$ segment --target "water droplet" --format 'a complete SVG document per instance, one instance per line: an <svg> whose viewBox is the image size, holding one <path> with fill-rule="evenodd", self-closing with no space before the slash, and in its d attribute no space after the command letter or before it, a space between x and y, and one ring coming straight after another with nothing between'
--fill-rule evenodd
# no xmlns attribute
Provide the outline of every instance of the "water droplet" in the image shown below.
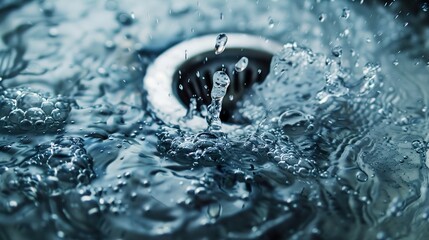
<svg viewBox="0 0 429 240"><path fill-rule="evenodd" d="M421 7L422 11L427 12L428 12L429 8L429 3L425 2L426 3L423 3Z"/></svg>
<svg viewBox="0 0 429 240"><path fill-rule="evenodd" d="M393 62L393 65L398 66L399 64L398 58L397 60L396 58Z"/></svg>
<svg viewBox="0 0 429 240"><path fill-rule="evenodd" d="M222 33L217 36L215 46L215 54L221 54L225 49L226 44L228 40L228 38L226 34L224 33Z"/></svg>
<svg viewBox="0 0 429 240"><path fill-rule="evenodd" d="M113 41L109 40L104 43L104 47L109 50L111 50L115 48L116 46L116 45Z"/></svg>
<svg viewBox="0 0 429 240"><path fill-rule="evenodd" d="M50 37L57 37L59 33L58 29L56 28L50 28L49 31L49 33L48 33Z"/></svg>
<svg viewBox="0 0 429 240"><path fill-rule="evenodd" d="M331 52L334 57L341 57L342 55L342 48L341 46L337 46L333 48Z"/></svg>
<svg viewBox="0 0 429 240"><path fill-rule="evenodd" d="M43 110L35 107L36 108L31 108L26 111L25 114L25 118L34 122L40 120L44 120L45 118L45 114Z"/></svg>
<svg viewBox="0 0 429 240"><path fill-rule="evenodd" d="M43 99L39 94L30 92L24 92L26 93L22 93L17 99L17 107L23 110L26 110L33 107L40 107L43 101Z"/></svg>
<svg viewBox="0 0 429 240"><path fill-rule="evenodd" d="M116 19L118 22L124 26L128 26L132 24L134 20L134 15L122 12L121 12L117 14Z"/></svg>
<svg viewBox="0 0 429 240"><path fill-rule="evenodd" d="M9 117L9 121L14 124L19 124L24 118L24 111L23 111L20 109L16 109L11 112L10 111Z"/></svg>
<svg viewBox="0 0 429 240"><path fill-rule="evenodd" d="M67 111L59 110L61 109L57 109L53 110L51 114L53 119L58 121L62 121L66 120L68 116L68 112Z"/></svg>
<svg viewBox="0 0 429 240"><path fill-rule="evenodd" d="M342 12L342 13L341 17L345 19L348 19L350 16L350 9L346 8L344 8Z"/></svg>
<svg viewBox="0 0 429 240"><path fill-rule="evenodd" d="M367 174L361 171L358 171L356 174L356 179L361 182L365 182L369 179L368 178Z"/></svg>
<svg viewBox="0 0 429 240"><path fill-rule="evenodd" d="M241 72L247 68L248 64L248 58L246 57L242 57L235 65L235 71L237 72Z"/></svg>
<svg viewBox="0 0 429 240"><path fill-rule="evenodd" d="M181 84L179 84L179 89L182 90L183 90L183 85Z"/></svg>
<svg viewBox="0 0 429 240"><path fill-rule="evenodd" d="M102 77L107 77L109 75L105 68L101 67L97 69L97 73Z"/></svg>
<svg viewBox="0 0 429 240"><path fill-rule="evenodd" d="M65 237L65 233L63 231L59 231L58 230L57 235L59 238L64 238Z"/></svg>
<svg viewBox="0 0 429 240"><path fill-rule="evenodd" d="M269 28L273 28L275 24L274 20L270 17L269 16L268 23Z"/></svg>
<svg viewBox="0 0 429 240"><path fill-rule="evenodd" d="M214 203L210 205L209 204L207 211L207 212L209 216L209 217L214 218L218 218L220 216L222 208L220 204L218 203Z"/></svg>
<svg viewBox="0 0 429 240"><path fill-rule="evenodd" d="M320 22L324 22L326 20L327 16L325 13L323 13L319 15L319 20Z"/></svg>

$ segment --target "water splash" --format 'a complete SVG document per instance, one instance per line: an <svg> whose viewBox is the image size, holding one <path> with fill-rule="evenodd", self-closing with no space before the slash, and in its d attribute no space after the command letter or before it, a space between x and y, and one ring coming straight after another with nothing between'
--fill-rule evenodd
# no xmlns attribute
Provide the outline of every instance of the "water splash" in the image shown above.
<svg viewBox="0 0 429 240"><path fill-rule="evenodd" d="M17 51L6 56L0 68L8 80L3 82L0 109L3 126L0 141L0 239L11 239L102 239L106 238L129 239L188 239L199 238L222 239L335 239L339 238L362 239L428 239L427 164L428 145L426 63L419 65L397 51L398 39L418 36L402 23L383 6L370 5L382 14L372 16L359 4L349 4L344 1L258 1L236 0L224 6L212 1L168 1L162 2L148 0L138 5L134 0L114 1L6 1L0 2L1 49ZM211 132L198 133L162 123L145 107L147 103L139 90L146 66L161 52L173 43L207 33L224 31L253 33L285 43L292 37L297 43L286 44L285 49L274 56L268 79L259 85L255 84L238 108L251 121L226 134ZM22 130L18 123L25 119L34 124L58 116L61 131ZM56 99L75 100L80 106L64 112ZM138 16L129 25L127 16L118 16L131 10ZM341 17L341 11L345 6L354 12L347 20ZM418 41L411 44L420 58L422 49ZM274 25L267 25L267 16L272 16ZM343 51L330 51L338 45ZM218 12L223 12L223 20L219 21ZM141 54L141 63L136 57L136 52ZM21 61L29 61L24 69ZM401 63L394 67L395 58ZM15 94L21 88L23 95Z"/></svg>
<svg viewBox="0 0 429 240"><path fill-rule="evenodd" d="M225 72L221 71L218 71L213 74L213 85L211 93L211 99L212 99L211 103L208 107L208 114L206 118L208 125L208 129L211 131L221 131L221 124L220 115L222 106L222 102L225 95L230 82L229 76Z"/></svg>

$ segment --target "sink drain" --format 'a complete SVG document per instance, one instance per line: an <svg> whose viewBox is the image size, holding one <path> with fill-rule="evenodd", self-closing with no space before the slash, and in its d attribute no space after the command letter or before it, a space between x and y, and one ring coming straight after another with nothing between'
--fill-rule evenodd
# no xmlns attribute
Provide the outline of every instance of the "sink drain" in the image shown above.
<svg viewBox="0 0 429 240"><path fill-rule="evenodd" d="M214 51L214 46L216 35L209 35L192 39L181 43L171 48L157 58L147 71L143 84L151 110L161 119L166 122L200 129L205 128L207 125L203 116L195 116L192 120L183 122L183 118L186 114L191 103L191 99L195 99L197 109L201 114L211 101L210 93L212 86L212 77L215 72L221 70L227 73L232 80L222 104L221 121L230 126L246 123L246 119L244 119L236 113L236 104L253 84L262 82L269 72L271 59L274 54L280 50L282 46L264 38L245 34L227 33L228 39L225 51L217 56ZM248 57L248 66L243 72L234 71L235 64L243 57Z"/></svg>

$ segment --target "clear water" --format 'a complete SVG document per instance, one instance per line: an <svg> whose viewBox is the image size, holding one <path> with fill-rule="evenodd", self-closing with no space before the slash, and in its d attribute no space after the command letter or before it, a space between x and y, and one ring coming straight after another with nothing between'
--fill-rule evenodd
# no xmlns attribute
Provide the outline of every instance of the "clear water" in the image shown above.
<svg viewBox="0 0 429 240"><path fill-rule="evenodd" d="M332 239L425 239L429 238L428 147L429 136L428 105L427 29L410 15L394 7L360 1L161 1L18 1L0 1L0 75L2 87L0 97L0 239ZM226 133L197 132L167 125L145 110L147 104L142 87L142 80L148 65L164 50L175 43L199 35L223 32L243 32L269 37L285 44L285 48L272 59L270 75L264 83L256 86L240 103L239 110L251 123ZM423 4L420 14L427 14L427 6Z"/></svg>

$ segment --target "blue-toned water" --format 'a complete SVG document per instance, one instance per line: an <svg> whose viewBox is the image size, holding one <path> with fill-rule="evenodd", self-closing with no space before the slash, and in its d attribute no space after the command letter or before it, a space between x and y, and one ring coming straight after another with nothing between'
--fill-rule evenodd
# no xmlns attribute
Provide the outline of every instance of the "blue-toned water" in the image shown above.
<svg viewBox="0 0 429 240"><path fill-rule="evenodd" d="M427 4L421 4L414 10L398 3L384 4L374 1L286 1L276 0L168 1L146 0L36 1L0 0L0 239L427 239L429 218L428 166L429 132L428 108L429 102L427 20ZM213 126L204 132L166 123L150 110L142 84L147 69L157 56L176 43L198 36L230 32L246 33L272 39L285 45L272 59L269 75L263 83L254 85L238 105L237 111L249 121L230 130L216 120L220 104L212 105L208 121ZM218 86L214 100L222 101L229 79ZM222 48L228 49L228 40L221 42L216 51L222 56ZM190 111L184 122L198 113ZM216 79L228 79L221 71ZM244 69L251 60L238 66Z"/></svg>

